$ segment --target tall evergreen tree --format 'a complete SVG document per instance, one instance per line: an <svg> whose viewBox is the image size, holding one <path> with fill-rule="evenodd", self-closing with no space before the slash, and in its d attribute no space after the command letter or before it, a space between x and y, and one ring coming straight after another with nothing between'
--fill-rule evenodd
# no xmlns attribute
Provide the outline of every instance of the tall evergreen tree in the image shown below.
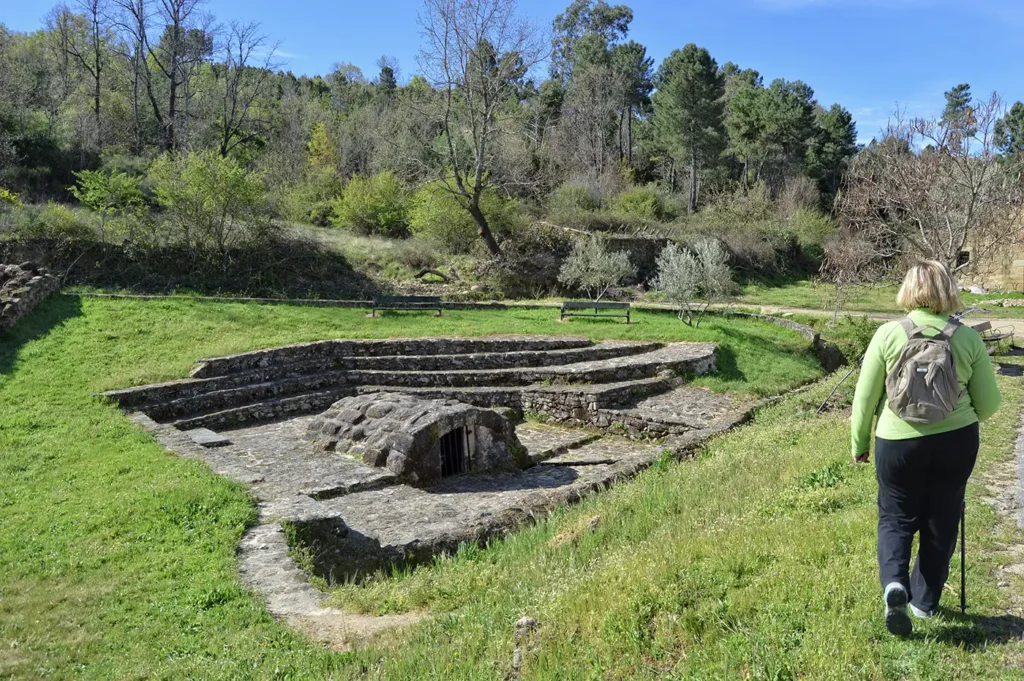
<svg viewBox="0 0 1024 681"><path fill-rule="evenodd" d="M856 126L849 111L835 103L828 111L818 107L816 118L818 130L808 150L805 170L809 176L817 180L821 190L827 194L833 194L838 190L843 171L849 158L856 154Z"/></svg>
<svg viewBox="0 0 1024 681"><path fill-rule="evenodd" d="M997 122L995 130L996 143L999 150L1004 157L1024 157L1024 103L1018 101L1010 109L1006 115Z"/></svg>
<svg viewBox="0 0 1024 681"><path fill-rule="evenodd" d="M725 102L724 76L720 73L716 62L705 49L691 43L680 50L673 51L660 67L657 76L657 90L654 96L655 122L660 136L673 158L689 165L690 183L688 206L690 212L695 211L698 203L699 171L708 164L714 161L725 147L725 127L724 122Z"/></svg>

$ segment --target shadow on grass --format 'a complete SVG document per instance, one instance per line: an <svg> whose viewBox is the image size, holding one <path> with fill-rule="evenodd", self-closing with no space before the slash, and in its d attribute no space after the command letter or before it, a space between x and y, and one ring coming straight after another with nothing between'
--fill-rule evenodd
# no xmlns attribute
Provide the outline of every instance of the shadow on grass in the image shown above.
<svg viewBox="0 0 1024 681"><path fill-rule="evenodd" d="M23 346L34 340L44 337L54 329L61 326L68 320L82 315L80 296L58 294L51 297L17 322L13 328L6 331L0 331L0 375L12 373L19 353Z"/></svg>
<svg viewBox="0 0 1024 681"><path fill-rule="evenodd" d="M934 636L937 641L965 649L972 650L995 644L1004 644L1024 638L1024 618L1013 615L1004 615L988 616L973 614L961 614L958 610L944 609L944 614L950 623Z"/></svg>
<svg viewBox="0 0 1024 681"><path fill-rule="evenodd" d="M735 382L742 382L746 380L746 376L739 368L737 362L737 356L733 348L727 345L718 345L716 364L717 370L716 375L724 381Z"/></svg>

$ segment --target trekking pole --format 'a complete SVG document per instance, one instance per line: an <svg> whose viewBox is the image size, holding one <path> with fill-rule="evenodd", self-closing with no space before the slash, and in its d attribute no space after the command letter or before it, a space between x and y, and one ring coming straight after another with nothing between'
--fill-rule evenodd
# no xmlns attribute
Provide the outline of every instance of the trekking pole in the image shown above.
<svg viewBox="0 0 1024 681"><path fill-rule="evenodd" d="M965 544L966 501L963 501L961 511L961 521L960 525L961 535L960 539L961 549L961 578L960 605L962 614L966 614L967 607L966 598L966 585L965 562L966 555Z"/></svg>

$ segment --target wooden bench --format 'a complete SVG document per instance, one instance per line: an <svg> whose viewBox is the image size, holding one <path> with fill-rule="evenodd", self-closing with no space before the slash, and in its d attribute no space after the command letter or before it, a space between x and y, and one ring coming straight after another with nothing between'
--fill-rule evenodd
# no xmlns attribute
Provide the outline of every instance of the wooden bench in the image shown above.
<svg viewBox="0 0 1024 681"><path fill-rule="evenodd" d="M614 302L568 301L562 303L560 319L564 320L566 317L579 316L604 317L625 317L626 323L630 323L630 303ZM585 310L593 310L593 312L585 312Z"/></svg>
<svg viewBox="0 0 1024 681"><path fill-rule="evenodd" d="M992 326L990 322L984 322L971 327L980 334L983 341L989 347L989 354L991 354L997 349L998 345L1001 341L1008 340L1012 341L1014 335L1012 329L1008 331L997 329L993 330Z"/></svg>
<svg viewBox="0 0 1024 681"><path fill-rule="evenodd" d="M405 311L436 311L438 316L442 316L442 302L440 297L424 296L382 296L374 298L372 316L376 318L378 310Z"/></svg>

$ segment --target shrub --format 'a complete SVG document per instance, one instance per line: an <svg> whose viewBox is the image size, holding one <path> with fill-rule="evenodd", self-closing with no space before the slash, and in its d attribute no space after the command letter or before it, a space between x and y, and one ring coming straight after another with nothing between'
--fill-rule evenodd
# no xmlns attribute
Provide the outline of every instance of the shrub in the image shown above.
<svg viewBox="0 0 1024 681"><path fill-rule="evenodd" d="M266 191L260 174L246 170L230 157L222 157L213 150L176 155L165 154L154 161L150 168L149 178L158 202L164 210L182 242L194 252L212 248L223 255L232 247L248 240L257 240L266 235L271 226Z"/></svg>
<svg viewBox="0 0 1024 681"><path fill-rule="evenodd" d="M477 224L458 198L445 188L445 183L432 181L415 193L409 214L409 228L412 234L435 243L439 248L453 254L464 254L470 252L480 241ZM515 199L499 197L492 189L486 189L481 197L480 206L496 239L500 241L510 238L524 223L519 204Z"/></svg>
<svg viewBox="0 0 1024 681"><path fill-rule="evenodd" d="M102 243L106 243L107 229L107 219L117 216L128 218L140 214L145 206L139 178L131 177L124 173L107 173L86 170L75 173L77 184L68 188L69 192L81 203L100 215L99 229ZM135 236L131 231L129 239Z"/></svg>
<svg viewBox="0 0 1024 681"><path fill-rule="evenodd" d="M692 252L671 243L662 252L657 261L658 273L654 283L655 288L663 293L669 301L679 306L679 318L689 324L698 326L705 312L710 305L731 293L735 288L731 270L728 265L728 254L718 240L702 239L695 243ZM694 313L699 314L694 323Z"/></svg>
<svg viewBox="0 0 1024 681"><path fill-rule="evenodd" d="M593 212L599 210L601 206L600 199L596 192L586 185L574 182L567 182L558 186L549 196L547 200L547 208L550 213L561 216L569 216L579 213Z"/></svg>
<svg viewBox="0 0 1024 681"><path fill-rule="evenodd" d="M830 218L813 209L803 208L797 208L790 218L790 228L803 248L814 247L820 252L823 246L836 232L836 227Z"/></svg>
<svg viewBox="0 0 1024 681"><path fill-rule="evenodd" d="M50 202L43 209L27 208L19 212L14 223L14 230L18 237L25 239L37 239L60 242L86 241L95 239L96 233L84 217L66 205Z"/></svg>
<svg viewBox="0 0 1024 681"><path fill-rule="evenodd" d="M616 202L616 209L627 216L648 221L661 220L665 215L664 204L661 196L655 185L644 185L630 188L619 195Z"/></svg>
<svg viewBox="0 0 1024 681"><path fill-rule="evenodd" d="M619 284L627 278L636 274L636 268L630 261L629 252L613 252L608 249L606 238L602 235L594 235L576 241L570 254L562 266L559 276L559 281L566 285L583 289L594 301L599 301L611 287Z"/></svg>
<svg viewBox="0 0 1024 681"><path fill-rule="evenodd" d="M285 188L280 197L280 213L287 218L295 221L306 222L323 227L330 226L334 215L334 205L343 192L343 184L340 177L333 168L317 166L308 169L304 178L300 181Z"/></svg>
<svg viewBox="0 0 1024 681"><path fill-rule="evenodd" d="M22 204L19 198L19 195L3 187L0 187L0 209L21 208Z"/></svg>
<svg viewBox="0 0 1024 681"><path fill-rule="evenodd" d="M384 236L394 238L406 235L408 220L407 210L408 198L404 185L389 171L384 171L368 178L355 176L349 181L342 194L333 204L334 212L331 222L337 226L349 229L357 234Z"/></svg>

